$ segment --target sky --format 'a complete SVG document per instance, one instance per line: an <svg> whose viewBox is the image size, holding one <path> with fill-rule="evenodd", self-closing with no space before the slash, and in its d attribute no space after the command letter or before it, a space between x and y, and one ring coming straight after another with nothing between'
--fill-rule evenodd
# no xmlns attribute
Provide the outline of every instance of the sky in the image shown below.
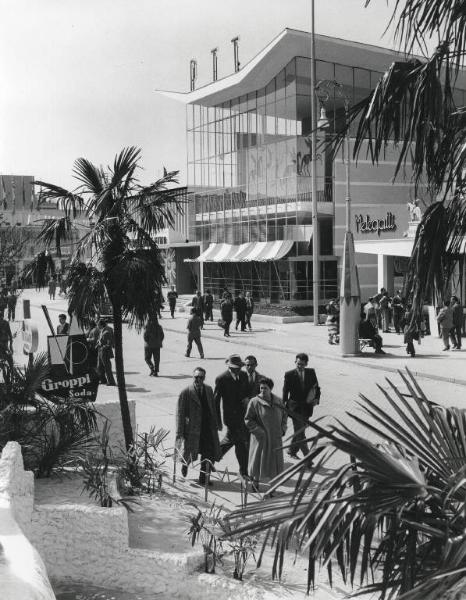
<svg viewBox="0 0 466 600"><path fill-rule="evenodd" d="M108 166L123 147L134 145L142 149L140 180L148 184L162 175L163 168L180 171L180 184L186 184L185 106L157 93L157 89L189 91L189 60L195 58L198 62L198 87L211 79L211 48L218 47L218 77L222 78L233 72L232 38L239 35L239 60L243 66L286 27L309 31L312 0L67 0L0 0L0 174L27 175L71 189L78 185L72 175L73 163L78 157L85 157L97 164ZM384 33L394 0L374 0L364 9L365 0L315 0L316 33L393 48L392 36Z"/></svg>

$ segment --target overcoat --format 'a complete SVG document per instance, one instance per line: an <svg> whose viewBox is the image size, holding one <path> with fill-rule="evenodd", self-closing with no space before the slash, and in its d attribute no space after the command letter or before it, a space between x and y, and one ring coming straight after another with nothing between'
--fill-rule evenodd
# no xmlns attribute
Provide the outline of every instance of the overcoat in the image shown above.
<svg viewBox="0 0 466 600"><path fill-rule="evenodd" d="M259 396L252 398L248 405L245 418L245 423L250 433L250 439L248 469L248 473L251 479L263 482L274 477L283 471L284 467L282 436L286 433L287 417L287 412L280 398L272 394L271 399L271 404Z"/></svg>
<svg viewBox="0 0 466 600"><path fill-rule="evenodd" d="M187 464L196 460L199 453L202 414L201 407L201 401L194 385L190 385L181 392L178 400L176 418L176 437L184 439L183 457ZM217 413L214 401L213 391L210 386L204 385L209 412L206 416L210 428L212 433L213 447L213 456L208 457L212 462L220 460L221 456L218 431L222 427L217 418Z"/></svg>

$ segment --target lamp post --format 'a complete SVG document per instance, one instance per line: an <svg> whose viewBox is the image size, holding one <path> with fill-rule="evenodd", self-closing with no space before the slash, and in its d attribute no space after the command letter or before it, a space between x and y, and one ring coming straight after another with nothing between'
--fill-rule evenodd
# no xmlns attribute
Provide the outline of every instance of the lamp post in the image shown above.
<svg viewBox="0 0 466 600"><path fill-rule="evenodd" d="M355 259L354 242L351 224L350 156L351 156L349 128L345 137L346 161L346 193L345 197L346 219L340 290L340 346L342 356L351 356L360 353L358 329L360 318L360 288L357 267ZM329 89L331 88L343 99L345 115L345 125L348 125L349 109L349 99L343 90L343 86L336 81L322 80L315 87L315 93L321 104L321 115L317 126L323 129L329 126L325 113L324 103L329 97ZM318 95L321 90L325 95L323 101Z"/></svg>
<svg viewBox="0 0 466 600"><path fill-rule="evenodd" d="M316 88L316 72L315 49L315 11L314 0L311 0L311 88L312 92L311 101L311 198L312 205L311 207L312 221L312 248L313 254L312 258L313 270L313 323L316 327L319 323L319 291L320 263L319 258L320 252L318 218L317 183L316 163L317 157L317 129L316 106L316 95L314 92Z"/></svg>

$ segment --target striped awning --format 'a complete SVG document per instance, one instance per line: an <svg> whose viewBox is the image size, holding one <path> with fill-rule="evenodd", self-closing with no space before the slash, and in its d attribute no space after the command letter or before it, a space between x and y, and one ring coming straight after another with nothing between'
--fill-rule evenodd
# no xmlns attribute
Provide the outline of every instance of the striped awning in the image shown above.
<svg viewBox="0 0 466 600"><path fill-rule="evenodd" d="M250 242L239 245L235 245L223 243L212 243L199 257L192 259L184 259L184 262L248 262L257 261L262 262L278 260L282 259L292 248L294 240L279 240L268 242Z"/></svg>
<svg viewBox="0 0 466 600"><path fill-rule="evenodd" d="M232 245L224 243L211 243L208 248L197 257L192 259L184 259L184 262L200 262L215 261L215 257L220 254L221 255L225 254L231 249Z"/></svg>

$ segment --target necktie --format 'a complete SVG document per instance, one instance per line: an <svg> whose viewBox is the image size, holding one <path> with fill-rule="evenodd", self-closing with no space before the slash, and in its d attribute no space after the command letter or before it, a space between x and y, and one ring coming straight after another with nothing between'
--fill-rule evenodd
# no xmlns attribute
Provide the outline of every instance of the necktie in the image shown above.
<svg viewBox="0 0 466 600"><path fill-rule="evenodd" d="M254 380L253 374L250 374L249 377L249 383L252 384L253 384Z"/></svg>

